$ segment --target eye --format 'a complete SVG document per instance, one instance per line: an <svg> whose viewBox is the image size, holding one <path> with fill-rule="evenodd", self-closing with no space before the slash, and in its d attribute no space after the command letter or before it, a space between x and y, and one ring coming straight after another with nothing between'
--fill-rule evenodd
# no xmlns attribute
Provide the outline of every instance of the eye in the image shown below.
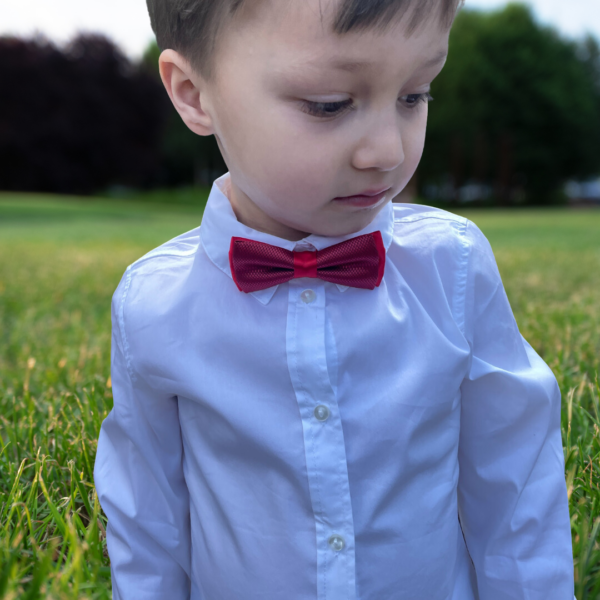
<svg viewBox="0 0 600 600"><path fill-rule="evenodd" d="M327 117L336 116L344 112L351 106L353 100L349 99L344 101L332 102L324 103L320 102L304 101L302 102L303 110L312 116L321 117Z"/></svg>
<svg viewBox="0 0 600 600"><path fill-rule="evenodd" d="M342 114L348 110L354 110L351 99L343 101L323 103L325 102L302 101L302 110L310 115L321 118L333 117ZM409 109L413 109L422 102L426 103L432 101L433 97L428 93L422 93L418 94L410 94L400 98Z"/></svg>
<svg viewBox="0 0 600 600"><path fill-rule="evenodd" d="M427 93L414 94L410 94L402 97L401 100L403 100L407 107L412 109L417 106L422 102L427 103L433 101L433 97L427 92Z"/></svg>

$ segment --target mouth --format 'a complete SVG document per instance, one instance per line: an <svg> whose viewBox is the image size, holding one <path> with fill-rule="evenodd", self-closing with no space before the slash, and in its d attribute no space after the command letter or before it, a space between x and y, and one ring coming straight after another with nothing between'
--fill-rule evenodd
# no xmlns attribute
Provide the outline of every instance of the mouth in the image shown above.
<svg viewBox="0 0 600 600"><path fill-rule="evenodd" d="M374 206L380 203L391 189L391 187L380 190L368 190L359 195L343 197L337 197L333 199L336 203L353 206L362 207L369 207Z"/></svg>

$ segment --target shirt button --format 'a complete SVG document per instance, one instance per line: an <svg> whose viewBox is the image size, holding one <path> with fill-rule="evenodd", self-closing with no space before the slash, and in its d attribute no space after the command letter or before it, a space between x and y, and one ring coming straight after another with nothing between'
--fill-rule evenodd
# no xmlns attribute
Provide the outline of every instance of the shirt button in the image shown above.
<svg viewBox="0 0 600 600"><path fill-rule="evenodd" d="M313 290L309 289L303 291L300 295L301 300L305 303L308 304L313 302L316 298L316 294Z"/></svg>
<svg viewBox="0 0 600 600"><path fill-rule="evenodd" d="M318 405L314 410L314 414L317 420L322 421L323 421L327 420L330 414L330 412L327 406L323 405Z"/></svg>
<svg viewBox="0 0 600 600"><path fill-rule="evenodd" d="M345 547L345 543L344 538L339 535L335 534L330 537L328 541L329 545L334 551L339 552Z"/></svg>

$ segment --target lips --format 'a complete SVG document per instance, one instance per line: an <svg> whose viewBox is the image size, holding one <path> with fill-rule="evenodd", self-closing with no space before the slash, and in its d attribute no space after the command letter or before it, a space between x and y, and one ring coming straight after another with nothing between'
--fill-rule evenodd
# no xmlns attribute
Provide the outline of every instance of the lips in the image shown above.
<svg viewBox="0 0 600 600"><path fill-rule="evenodd" d="M369 196L369 197L376 196L390 189L389 185L388 187L384 187L376 189L366 190L356 195L344 197L336 197L336 199L343 199L360 197Z"/></svg>
<svg viewBox="0 0 600 600"><path fill-rule="evenodd" d="M385 197L387 192L392 188L389 187L387 188L381 188L378 190L367 190L359 195L344 197L338 197L334 198L335 203L363 208L372 207L379 204Z"/></svg>

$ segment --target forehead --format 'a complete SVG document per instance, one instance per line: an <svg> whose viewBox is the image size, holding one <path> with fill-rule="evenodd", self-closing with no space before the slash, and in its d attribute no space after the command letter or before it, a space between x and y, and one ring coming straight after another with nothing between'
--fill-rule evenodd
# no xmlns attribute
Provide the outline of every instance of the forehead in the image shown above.
<svg viewBox="0 0 600 600"><path fill-rule="evenodd" d="M417 61L435 63L447 50L448 34L439 23L437 11L433 10L430 15L424 18L415 31L408 33L407 28L411 13L403 14L401 10L395 19L387 23L384 29L370 28L339 34L333 31L334 22L341 0L250 0L238 22L231 30L230 40L239 56L243 53L248 57L253 57L271 71L286 70L326 70L356 73L369 69L376 70L407 65Z"/></svg>

